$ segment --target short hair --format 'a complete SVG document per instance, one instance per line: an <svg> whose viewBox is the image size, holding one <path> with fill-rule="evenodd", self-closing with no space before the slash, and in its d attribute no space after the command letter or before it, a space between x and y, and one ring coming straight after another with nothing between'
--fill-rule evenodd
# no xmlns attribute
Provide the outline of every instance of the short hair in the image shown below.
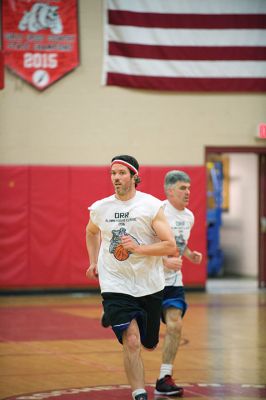
<svg viewBox="0 0 266 400"><path fill-rule="evenodd" d="M137 160L133 156L127 155L119 155L112 158L111 163L112 163L116 160L121 160L126 162L130 164L138 171L139 171L139 164ZM140 177L137 175L135 178L135 188L141 182ZM132 169L128 168L131 176L134 176L135 174L135 173Z"/></svg>
<svg viewBox="0 0 266 400"><path fill-rule="evenodd" d="M169 171L165 176L164 183L164 188L165 192L172 186L176 184L179 180L179 182L183 182L190 183L191 181L191 180L188 174L183 171L177 170L171 170L173 171Z"/></svg>

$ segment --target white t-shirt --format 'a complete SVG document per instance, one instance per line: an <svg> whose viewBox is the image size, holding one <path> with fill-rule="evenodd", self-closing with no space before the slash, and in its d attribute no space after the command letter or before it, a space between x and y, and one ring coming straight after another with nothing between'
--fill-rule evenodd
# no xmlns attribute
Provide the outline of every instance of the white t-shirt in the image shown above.
<svg viewBox="0 0 266 400"><path fill-rule="evenodd" d="M135 297L140 297L160 291L164 288L164 275L162 262L162 258L157 256L146 256L129 253L120 245L120 237L126 234L130 235L140 244L151 244L159 241L151 225L154 218L162 206L161 201L154 197L148 194L136 191L136 195L131 199L127 201L122 201L118 199L113 195L104 199L97 201L89 207L91 221L101 229L101 244L98 259L98 269L101 292L108 292L129 294Z"/></svg>
<svg viewBox="0 0 266 400"><path fill-rule="evenodd" d="M179 210L172 206L168 200L163 201L163 206L164 212L169 222L175 238L177 246L179 250L181 257L184 252L187 245L190 234L191 229L194 223L194 215L189 209ZM182 271L175 271L165 268L164 267L165 277L165 286L183 286L182 275Z"/></svg>

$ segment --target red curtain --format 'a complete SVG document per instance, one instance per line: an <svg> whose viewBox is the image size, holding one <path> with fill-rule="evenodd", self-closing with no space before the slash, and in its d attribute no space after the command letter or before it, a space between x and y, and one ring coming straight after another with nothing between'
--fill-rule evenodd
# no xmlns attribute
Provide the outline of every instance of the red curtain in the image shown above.
<svg viewBox="0 0 266 400"><path fill-rule="evenodd" d="M97 281L89 281L85 276L85 271L89 264L85 243L85 228L89 217L88 206L95 201L113 193L108 166L86 167L28 166L0 166L0 288L5 289L61 288L94 287L98 286ZM190 208L195 213L195 224L190 238L189 247L204 253L204 259L201 265L194 265L185 260L183 266L184 284L187 286L204 287L206 279L206 178L205 167L201 166L192 167L170 166L143 166L140 171L142 182L137 189L164 199L163 182L165 173L172 169L181 169L188 173L192 180L192 186Z"/></svg>

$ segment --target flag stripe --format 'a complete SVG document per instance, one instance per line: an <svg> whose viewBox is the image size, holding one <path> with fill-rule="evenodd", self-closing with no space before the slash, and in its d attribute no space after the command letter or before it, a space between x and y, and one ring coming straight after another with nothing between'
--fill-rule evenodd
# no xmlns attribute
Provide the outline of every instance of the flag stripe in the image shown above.
<svg viewBox="0 0 266 400"><path fill-rule="evenodd" d="M113 29L108 29L107 36L108 41L112 41L124 43L130 43L150 45L181 46L250 46L255 47L259 46L266 47L266 30L246 30L242 29L238 30L226 30L222 31L222 36L220 30L216 30L200 29L174 29L148 28L125 26L109 26Z"/></svg>
<svg viewBox="0 0 266 400"><path fill-rule="evenodd" d="M110 56L123 56L129 58L155 59L174 60L266 60L266 47L222 47L178 46L158 46L135 44L129 44L117 42L109 42L109 52Z"/></svg>
<svg viewBox="0 0 266 400"><path fill-rule="evenodd" d="M171 14L149 13L144 13L124 11L109 10L108 19L110 25L121 25L119 26L128 25L137 27L162 28L208 29L261 29L266 28L266 15L247 15L245 14L241 15L231 14L233 15L225 14L214 15L184 14Z"/></svg>
<svg viewBox="0 0 266 400"><path fill-rule="evenodd" d="M266 14L266 4L265 0L177 0L179 1L173 0L106 0L106 9L138 12L142 12L144 13L151 10L156 13L165 13L167 14L171 13L175 14L179 13L184 14L191 14L191 9L196 14L240 14L240 9L242 14Z"/></svg>
<svg viewBox="0 0 266 400"><path fill-rule="evenodd" d="M251 77L262 78L266 77L266 61L187 61L159 60L133 59L134 71L132 71L132 60L125 57L115 56L110 56L108 63L108 70L111 72L119 72L125 74L170 77L196 77L200 78L207 77L217 78L228 77L240 77L247 78Z"/></svg>
<svg viewBox="0 0 266 400"><path fill-rule="evenodd" d="M235 92L249 92L266 91L266 78L262 79L247 78L243 79L234 78L230 79L230 84L228 84L228 79L208 78L201 79L193 78L170 78L162 77L140 76L135 76L116 73L109 73L108 76L107 85L111 85L144 89L171 91L187 91L196 92L200 91L213 92L229 92L227 91Z"/></svg>

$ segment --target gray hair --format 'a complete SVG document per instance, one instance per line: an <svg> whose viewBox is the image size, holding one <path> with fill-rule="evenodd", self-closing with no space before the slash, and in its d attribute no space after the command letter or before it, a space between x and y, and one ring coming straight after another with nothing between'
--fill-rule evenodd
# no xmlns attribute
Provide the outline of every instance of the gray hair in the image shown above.
<svg viewBox="0 0 266 400"><path fill-rule="evenodd" d="M164 182L164 186L165 192L172 186L176 184L179 180L179 182L183 182L190 183L191 180L190 179L189 175L187 174L183 171L175 170L171 170L173 171L169 171L165 176Z"/></svg>

